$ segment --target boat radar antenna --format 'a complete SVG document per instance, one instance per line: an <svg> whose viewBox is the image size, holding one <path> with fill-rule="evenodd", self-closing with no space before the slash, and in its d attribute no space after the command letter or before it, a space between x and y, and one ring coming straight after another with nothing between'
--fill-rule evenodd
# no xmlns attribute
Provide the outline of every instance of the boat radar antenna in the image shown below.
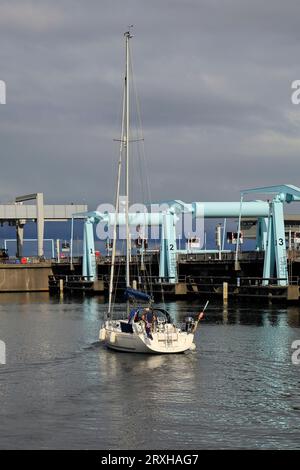
<svg viewBox="0 0 300 470"><path fill-rule="evenodd" d="M133 34L132 36L131 31L134 25L132 24L128 26L128 30L124 33L124 36L129 38L129 39L133 37Z"/></svg>

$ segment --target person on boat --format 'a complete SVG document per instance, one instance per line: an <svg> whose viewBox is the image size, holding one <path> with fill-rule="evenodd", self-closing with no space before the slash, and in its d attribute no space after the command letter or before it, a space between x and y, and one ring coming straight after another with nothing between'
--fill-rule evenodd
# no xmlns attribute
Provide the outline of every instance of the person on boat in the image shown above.
<svg viewBox="0 0 300 470"><path fill-rule="evenodd" d="M139 322L141 318L140 317L140 310L138 309L137 308L136 313L133 319L133 320L135 323Z"/></svg>
<svg viewBox="0 0 300 470"><path fill-rule="evenodd" d="M128 323L136 323L140 321L140 312L139 308L134 309L134 307L130 312L128 318Z"/></svg>
<svg viewBox="0 0 300 470"><path fill-rule="evenodd" d="M144 321L145 325L146 334L148 338L152 340L153 338L152 333L155 320L156 322L156 317L152 310L149 308L145 308L142 315L142 320Z"/></svg>
<svg viewBox="0 0 300 470"><path fill-rule="evenodd" d="M128 317L128 323L132 323L134 322L138 312L136 309L131 309L131 310Z"/></svg>

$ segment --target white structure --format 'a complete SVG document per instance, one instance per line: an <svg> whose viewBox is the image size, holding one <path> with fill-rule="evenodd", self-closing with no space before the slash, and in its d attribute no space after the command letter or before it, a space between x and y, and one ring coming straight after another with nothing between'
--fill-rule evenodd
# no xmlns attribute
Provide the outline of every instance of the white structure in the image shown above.
<svg viewBox="0 0 300 470"><path fill-rule="evenodd" d="M15 203L1 204L0 207L0 222L2 226L6 222L16 227L17 249L17 256L21 257L22 255L24 225L29 221L35 221L37 224L38 256L41 257L44 255L43 243L44 233L44 225L45 221L67 221L68 219L72 219L72 214L75 212L82 212L87 211L87 205L83 204L44 205L44 200L43 193L35 193L17 197L16 196ZM24 202L34 200L36 204L23 204Z"/></svg>

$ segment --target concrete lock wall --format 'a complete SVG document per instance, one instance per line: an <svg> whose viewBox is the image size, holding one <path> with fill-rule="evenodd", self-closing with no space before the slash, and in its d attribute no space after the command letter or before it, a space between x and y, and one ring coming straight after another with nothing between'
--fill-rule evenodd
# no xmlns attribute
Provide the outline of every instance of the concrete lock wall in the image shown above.
<svg viewBox="0 0 300 470"><path fill-rule="evenodd" d="M52 274L51 263L40 263L37 265L0 265L0 292L15 292L48 291L48 276Z"/></svg>

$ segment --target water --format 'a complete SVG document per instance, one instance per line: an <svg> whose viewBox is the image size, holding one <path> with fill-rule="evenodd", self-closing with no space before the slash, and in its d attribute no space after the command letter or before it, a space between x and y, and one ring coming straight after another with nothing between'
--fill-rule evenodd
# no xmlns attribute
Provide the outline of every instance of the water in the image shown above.
<svg viewBox="0 0 300 470"><path fill-rule="evenodd" d="M155 356L118 353L107 350L97 342L97 334L105 306L100 298L65 301L49 299L48 294L1 294L0 319L0 338L7 343L7 365L0 365L0 448L79 449L190 449L243 448L300 449L300 367L291 363L292 341L300 338L300 309L296 307L281 308L269 307L230 306L225 310L221 304L211 304L196 337L197 351L183 355ZM173 317L180 319L188 313L200 310L198 303L174 302L168 305Z"/></svg>

